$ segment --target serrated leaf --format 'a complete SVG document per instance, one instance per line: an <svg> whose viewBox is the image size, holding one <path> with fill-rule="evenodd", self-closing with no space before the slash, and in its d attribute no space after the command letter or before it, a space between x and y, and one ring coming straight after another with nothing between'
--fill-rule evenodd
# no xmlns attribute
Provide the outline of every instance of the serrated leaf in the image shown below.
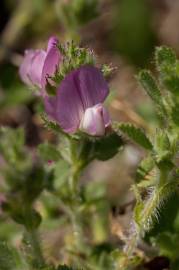
<svg viewBox="0 0 179 270"><path fill-rule="evenodd" d="M153 76L150 71L144 70L142 70L137 77L139 82L140 82L144 89L150 97L157 105L161 105L162 106L161 102L162 98L160 91L156 82Z"/></svg>
<svg viewBox="0 0 179 270"><path fill-rule="evenodd" d="M169 90L177 96L179 95L179 76L178 78L175 74L171 74L169 77L169 73L166 77L163 77L163 81L167 89Z"/></svg>
<svg viewBox="0 0 179 270"><path fill-rule="evenodd" d="M149 139L145 134L143 130L129 123L118 123L115 128L121 131L136 143L144 148L148 150L152 150L153 148L152 144Z"/></svg>
<svg viewBox="0 0 179 270"><path fill-rule="evenodd" d="M160 73L160 79L165 88L177 96L179 95L179 63L173 50L170 48L164 46L156 49L155 58L157 67Z"/></svg>
<svg viewBox="0 0 179 270"><path fill-rule="evenodd" d="M161 46L156 48L155 57L157 65L159 68L164 65L169 66L167 65L172 65L174 64L176 60L176 56L174 52L171 48L165 46Z"/></svg>
<svg viewBox="0 0 179 270"><path fill-rule="evenodd" d="M155 163L152 157L150 156L148 156L148 157L142 160L137 169L136 175L135 177L135 181L138 182L139 182L145 179L145 178L154 167L155 165Z"/></svg>
<svg viewBox="0 0 179 270"><path fill-rule="evenodd" d="M160 162L168 159L169 160L171 156L171 147L168 135L164 130L157 130L157 132L155 138L154 149L156 153L156 158L157 162Z"/></svg>

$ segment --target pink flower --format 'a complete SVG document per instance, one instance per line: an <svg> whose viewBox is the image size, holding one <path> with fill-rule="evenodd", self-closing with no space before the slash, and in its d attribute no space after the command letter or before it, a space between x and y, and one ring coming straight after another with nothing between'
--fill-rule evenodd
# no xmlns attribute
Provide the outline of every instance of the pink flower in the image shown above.
<svg viewBox="0 0 179 270"><path fill-rule="evenodd" d="M25 53L24 58L19 70L20 76L23 82L29 86L35 86L43 90L43 94L49 77L54 75L56 71L59 66L62 59L60 52L57 47L58 41L59 40L55 37L51 37L48 42L47 51L41 50L26 50Z"/></svg>
<svg viewBox="0 0 179 270"><path fill-rule="evenodd" d="M106 98L109 92L108 86L101 72L97 67L86 65L70 72L64 79L61 83L57 90L56 96L45 96L45 106L47 114L54 120L58 123L63 130L68 133L74 133L78 130L81 130L86 133L93 136L101 136L105 135L106 130L111 124L109 115L107 111L102 104Z"/></svg>

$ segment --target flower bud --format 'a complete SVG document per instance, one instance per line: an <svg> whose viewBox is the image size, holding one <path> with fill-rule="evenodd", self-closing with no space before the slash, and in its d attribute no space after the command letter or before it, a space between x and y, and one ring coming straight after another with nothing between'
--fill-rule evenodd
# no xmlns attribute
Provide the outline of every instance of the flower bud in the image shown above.
<svg viewBox="0 0 179 270"><path fill-rule="evenodd" d="M84 132L90 135L95 136L104 136L107 128L111 125L111 122L108 111L104 108L102 104L98 104L93 107L91 107L86 109L82 120L80 125L80 129Z"/></svg>
<svg viewBox="0 0 179 270"><path fill-rule="evenodd" d="M41 86L41 79L42 71L46 55L46 52L42 50L27 50L26 52L25 50L25 55L19 71L20 72L20 76L23 82L29 86L35 86L40 88Z"/></svg>

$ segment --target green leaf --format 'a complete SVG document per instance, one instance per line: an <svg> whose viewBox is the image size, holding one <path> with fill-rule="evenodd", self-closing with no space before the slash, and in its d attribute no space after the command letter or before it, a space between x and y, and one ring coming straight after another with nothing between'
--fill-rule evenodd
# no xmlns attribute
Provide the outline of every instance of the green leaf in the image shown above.
<svg viewBox="0 0 179 270"><path fill-rule="evenodd" d="M69 165L66 161L62 160L60 160L55 164L54 173L54 188L57 190L61 190L66 184L70 173L70 169Z"/></svg>
<svg viewBox="0 0 179 270"><path fill-rule="evenodd" d="M145 178L150 172L154 167L155 165L155 163L152 157L150 156L148 156L148 157L142 160L137 169L136 175L135 177L135 181L138 182L139 182L145 179Z"/></svg>
<svg viewBox="0 0 179 270"><path fill-rule="evenodd" d="M17 160L20 159L24 159L23 151L23 147L25 142L25 133L23 128L11 129L12 128L2 127L0 129L0 151L8 162L13 163Z"/></svg>
<svg viewBox="0 0 179 270"><path fill-rule="evenodd" d="M2 96L0 99L0 105L1 109L6 109L14 107L12 106L17 106L23 104L24 104L32 100L33 98L31 91L30 91L24 87L23 87L20 85L16 85L14 89L14 85L10 87L2 99Z"/></svg>
<svg viewBox="0 0 179 270"><path fill-rule="evenodd" d="M40 194L45 187L46 185L46 179L48 175L45 171L43 167L39 165L37 165L32 167L27 176L23 187L23 195L24 203L25 201L29 203L34 201Z"/></svg>
<svg viewBox="0 0 179 270"><path fill-rule="evenodd" d="M160 79L165 88L174 94L174 95L179 96L179 63L177 59L176 60L176 56L172 49L164 46L156 49L155 58L157 67L160 73Z"/></svg>
<svg viewBox="0 0 179 270"><path fill-rule="evenodd" d="M41 222L41 217L39 213L34 209L27 209L23 207L16 207L16 209L9 209L9 214L16 223L23 225L28 229L37 229L39 226Z"/></svg>
<svg viewBox="0 0 179 270"><path fill-rule="evenodd" d="M12 249L10 249L6 243L2 242L0 242L0 269L3 270L16 270L17 264L16 265L16 260L14 255L15 255Z"/></svg>
<svg viewBox="0 0 179 270"><path fill-rule="evenodd" d="M162 233L158 233L160 234L156 236L155 242L160 249L160 253L174 260L178 258L179 242L179 236L178 234L174 234L169 232L164 232Z"/></svg>
<svg viewBox="0 0 179 270"><path fill-rule="evenodd" d="M160 215L158 216L159 220L160 221L155 221L154 227L152 229L147 235L147 238L156 238L159 233L162 233L167 231L170 232L174 232L174 231L178 233L179 231L179 225L177 224L178 222L177 220L179 216L179 207L178 209L179 201L179 195L177 192L173 192L172 196L170 196L166 202L164 207L160 207Z"/></svg>
<svg viewBox="0 0 179 270"><path fill-rule="evenodd" d="M61 157L60 153L57 149L56 146L51 144L47 142L44 143L39 145L38 147L38 151L41 157L46 161L52 160L53 161L58 161Z"/></svg>
<svg viewBox="0 0 179 270"><path fill-rule="evenodd" d="M139 82L140 82L144 89L153 101L154 102L158 105L162 106L161 99L162 101L162 96L155 80L150 71L144 70L142 70L137 77Z"/></svg>
<svg viewBox="0 0 179 270"><path fill-rule="evenodd" d="M160 70L164 65L166 66L169 66L174 64L176 61L176 56L174 52L171 48L164 46L160 46L162 47L157 47L155 53L155 57L156 63Z"/></svg>
<svg viewBox="0 0 179 270"><path fill-rule="evenodd" d="M84 190L85 201L86 200L88 202L93 202L91 201L95 202L99 201L104 198L105 198L106 194L106 185L105 187L104 183L93 181L91 182L89 182L86 186Z"/></svg>
<svg viewBox="0 0 179 270"><path fill-rule="evenodd" d="M117 123L115 128L117 129L115 130L121 131L136 143L141 146L148 150L152 150L153 148L152 144L148 138L145 134L143 130L129 123Z"/></svg>
<svg viewBox="0 0 179 270"><path fill-rule="evenodd" d="M155 138L154 149L156 153L156 158L157 162L160 162L164 160L169 160L172 154L171 149L171 147L168 135L167 134L165 131L166 130L157 130Z"/></svg>

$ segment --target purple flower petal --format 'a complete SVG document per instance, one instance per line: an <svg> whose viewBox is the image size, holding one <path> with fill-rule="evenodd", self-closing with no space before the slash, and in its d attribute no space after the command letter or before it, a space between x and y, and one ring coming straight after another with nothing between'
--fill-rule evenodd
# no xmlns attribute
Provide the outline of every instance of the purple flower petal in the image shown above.
<svg viewBox="0 0 179 270"><path fill-rule="evenodd" d="M78 129L83 113L83 107L75 82L77 71L73 71L68 75L65 78L61 83L59 89L58 87L57 96L51 97L45 97L45 108L47 113L51 118L59 123L62 129L68 133L73 133Z"/></svg>
<svg viewBox="0 0 179 270"><path fill-rule="evenodd" d="M58 45L59 41L58 40L55 36L53 36L49 38L47 48L47 54L49 52L52 47L53 49L53 47Z"/></svg>
<svg viewBox="0 0 179 270"><path fill-rule="evenodd" d="M30 78L33 84L39 87L40 89L41 87L41 80L42 72L46 56L46 52L43 50L37 50L35 54L32 59L31 67Z"/></svg>
<svg viewBox="0 0 179 270"><path fill-rule="evenodd" d="M34 50L26 50L25 53L23 61L20 66L19 73L21 78L24 83L30 86L32 85L32 84L30 77L31 68L32 60L33 56L34 58L35 52Z"/></svg>
<svg viewBox="0 0 179 270"><path fill-rule="evenodd" d="M107 83L104 78L101 72L98 68L91 66L84 66L78 69L78 89L84 107L84 111L87 108L91 107L99 103L103 103L105 99L109 93L109 91Z"/></svg>
<svg viewBox="0 0 179 270"><path fill-rule="evenodd" d="M101 72L97 68L90 66L83 66L78 69L73 71L69 73L61 83L57 91L57 96L53 97L45 97L45 103L46 111L54 120L58 122L62 129L67 132L72 133L76 131L79 127L84 114L87 108L92 107L98 104L103 102L108 94L108 88L107 84L104 79Z"/></svg>
<svg viewBox="0 0 179 270"><path fill-rule="evenodd" d="M42 70L44 63L46 55L46 52L42 50L29 50L25 52L25 56L20 68L19 73L20 71L20 76L23 82L30 86L37 85L35 86L41 87L41 80Z"/></svg>
<svg viewBox="0 0 179 270"><path fill-rule="evenodd" d="M50 38L48 43L47 54L44 64L43 68L42 73L41 81L42 89L45 90L45 87L47 82L47 78L54 75L62 59L62 55L60 53L59 49L57 48L57 44L58 40L56 38L52 37L53 38Z"/></svg>

